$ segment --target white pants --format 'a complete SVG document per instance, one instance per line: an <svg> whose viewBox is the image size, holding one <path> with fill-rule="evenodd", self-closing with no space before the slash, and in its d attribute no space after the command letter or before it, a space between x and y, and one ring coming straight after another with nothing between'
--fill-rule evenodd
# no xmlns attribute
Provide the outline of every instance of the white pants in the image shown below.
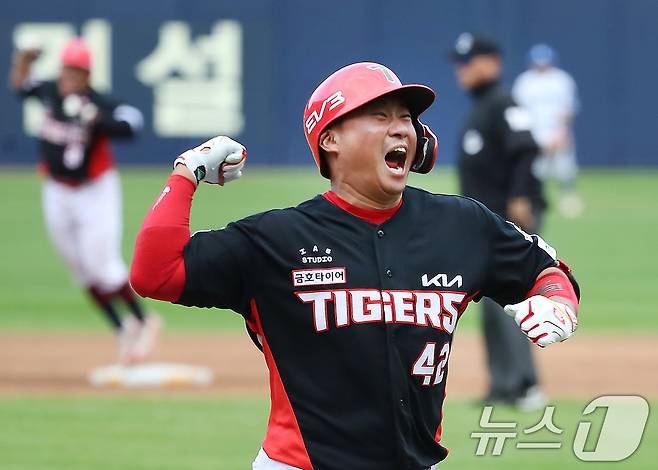
<svg viewBox="0 0 658 470"><path fill-rule="evenodd" d="M127 280L128 271L122 259L120 249L122 225L121 214L121 191L118 173L114 170L110 170L93 181L74 187L49 179L44 183L42 195L43 210L48 233L55 247L71 270L76 281L83 287L94 286L102 292L112 292L121 287Z"/></svg>
<svg viewBox="0 0 658 470"><path fill-rule="evenodd" d="M574 147L571 147L552 155L542 154L535 160L533 167L533 172L538 179L545 180L552 178L564 185L573 184L578 172L578 166Z"/></svg>
<svg viewBox="0 0 658 470"><path fill-rule="evenodd" d="M299 468L295 467L279 462L270 459L263 449L261 448L255 460L252 465L252 470L300 470ZM435 465L427 470L437 470L437 466Z"/></svg>
<svg viewBox="0 0 658 470"><path fill-rule="evenodd" d="M299 468L295 467L270 459L264 450L261 447L257 456L252 465L252 470L300 470Z"/></svg>

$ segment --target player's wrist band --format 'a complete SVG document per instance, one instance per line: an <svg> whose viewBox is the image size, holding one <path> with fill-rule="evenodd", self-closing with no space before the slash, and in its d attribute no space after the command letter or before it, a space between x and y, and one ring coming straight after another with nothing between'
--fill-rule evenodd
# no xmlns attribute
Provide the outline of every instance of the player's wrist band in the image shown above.
<svg viewBox="0 0 658 470"><path fill-rule="evenodd" d="M180 164L186 166L194 176L198 185L201 181L205 178L206 172L205 166L196 161L196 160L193 156L189 156L184 158L180 156L174 161L174 168Z"/></svg>
<svg viewBox="0 0 658 470"><path fill-rule="evenodd" d="M537 280L528 295L528 297L539 295L547 298L558 297L564 298L571 302L574 307L578 306L579 301L573 286L567 275L563 272L552 272L543 276Z"/></svg>

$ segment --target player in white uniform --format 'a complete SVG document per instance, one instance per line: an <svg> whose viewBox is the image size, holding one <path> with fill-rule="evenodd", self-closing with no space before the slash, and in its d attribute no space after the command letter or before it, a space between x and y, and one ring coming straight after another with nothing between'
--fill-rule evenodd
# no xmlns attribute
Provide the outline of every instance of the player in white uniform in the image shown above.
<svg viewBox="0 0 658 470"><path fill-rule="evenodd" d="M17 50L11 74L11 85L23 98L32 97L39 99L44 106L45 115L39 138L41 158L39 168L44 175L43 196L44 216L49 236L79 285L84 288L118 333L120 359L125 365L145 358L152 348L162 322L156 315L145 315L138 299L128 283L128 272L120 251L122 226L121 213L121 187L109 142L110 138L132 137L141 129L143 120L141 112L134 107L116 102L105 96L99 94L90 87L91 55L89 48L81 39L75 38L66 45L61 56L62 67L57 81L39 81L30 76L31 65L40 53L35 49ZM124 302L132 313L121 318L116 310L116 299Z"/></svg>
<svg viewBox="0 0 658 470"><path fill-rule="evenodd" d="M560 195L559 210L565 217L578 217L583 212L583 203L575 188L576 177L578 172L572 123L579 107L576 84L571 76L563 70L555 66L556 54L552 48L544 44L537 44L530 49L529 54L530 69L519 75L514 84L512 92L515 100L529 111L532 117L532 133L543 152L535 162L534 173L541 179L555 178L560 184Z"/></svg>

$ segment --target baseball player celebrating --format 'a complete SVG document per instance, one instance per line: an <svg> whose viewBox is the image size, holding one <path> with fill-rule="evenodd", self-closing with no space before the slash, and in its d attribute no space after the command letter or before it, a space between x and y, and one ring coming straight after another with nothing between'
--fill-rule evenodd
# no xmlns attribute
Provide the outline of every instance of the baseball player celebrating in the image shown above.
<svg viewBox="0 0 658 470"><path fill-rule="evenodd" d="M109 138L130 138L141 129L143 120L140 112L134 107L117 103L90 88L91 53L87 45L79 38L75 38L66 45L61 54L61 71L57 81L38 81L30 76L31 63L40 55L37 49L17 50L11 74L11 84L21 97L37 97L45 107L45 116L40 135L40 169L45 176L43 188L43 208L48 234L80 285L86 290L119 334L119 353L121 361L126 364L143 359L152 348L160 327L160 319L154 315L145 315L138 299L128 284L128 272L120 253L121 223L121 198L119 177L115 168ZM115 298L123 300L132 313L121 320L114 305Z"/></svg>
<svg viewBox="0 0 658 470"><path fill-rule="evenodd" d="M131 274L132 285L141 295L191 306L231 309L242 315L269 368L272 407L266 435L253 469L431 469L449 453L441 444L442 409L452 337L459 317L469 302L486 295L501 303L531 341L542 347L567 339L577 327L578 291L568 268L556 260L555 251L540 238L523 232L472 199L456 196L436 195L406 185L409 172L428 173L437 156L437 139L418 117L434 101L434 91L422 85L403 85L393 71L377 63L357 63L338 70L317 87L304 110L304 132L321 174L330 180L332 189L292 208L269 211L229 224L226 228L189 234L189 216L194 193L200 181L222 185L240 177L246 154L244 146L221 135L183 153L175 160L173 172L146 217L137 239Z"/></svg>

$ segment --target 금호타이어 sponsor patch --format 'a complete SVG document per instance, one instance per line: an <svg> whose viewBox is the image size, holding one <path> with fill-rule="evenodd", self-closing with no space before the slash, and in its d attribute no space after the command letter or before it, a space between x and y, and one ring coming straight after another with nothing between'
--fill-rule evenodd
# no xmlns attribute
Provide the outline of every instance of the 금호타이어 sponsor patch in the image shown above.
<svg viewBox="0 0 658 470"><path fill-rule="evenodd" d="M346 271L345 267L333 267L329 268L317 268L294 270L292 272L293 287L308 286L335 284L342 284L346 283Z"/></svg>

